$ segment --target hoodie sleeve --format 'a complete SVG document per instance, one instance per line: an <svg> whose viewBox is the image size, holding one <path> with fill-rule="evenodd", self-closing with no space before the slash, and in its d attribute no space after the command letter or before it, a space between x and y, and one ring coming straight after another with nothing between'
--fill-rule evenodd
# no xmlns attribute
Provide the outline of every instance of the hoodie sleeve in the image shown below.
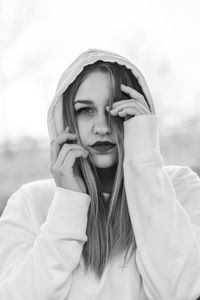
<svg viewBox="0 0 200 300"><path fill-rule="evenodd" d="M158 136L158 124L156 115L143 115L128 120L124 122L124 147L125 151L124 162L124 177L125 187L129 211L137 245L136 254L136 260L139 271L141 275L144 289L148 298L152 300L175 300L196 299L200 294L200 178L189 167L179 167L172 177L173 181L164 168L161 153L160 155Z"/></svg>
<svg viewBox="0 0 200 300"><path fill-rule="evenodd" d="M73 270L78 266L84 244L87 240L86 232L87 220L87 213L90 201L89 195L60 188L56 188L56 192L50 207L45 221L40 229L40 234L36 234L34 228L34 217L32 213L29 200L33 196L28 188L28 185L24 185L15 193L11 196L5 209L0 219L0 295L1 300L35 300L64 299L69 292ZM41 202L46 200L41 197Z"/></svg>

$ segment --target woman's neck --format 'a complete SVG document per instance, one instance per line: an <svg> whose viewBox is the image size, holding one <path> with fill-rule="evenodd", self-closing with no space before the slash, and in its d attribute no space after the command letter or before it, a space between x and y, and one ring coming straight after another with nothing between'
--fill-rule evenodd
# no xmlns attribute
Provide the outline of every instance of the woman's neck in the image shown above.
<svg viewBox="0 0 200 300"><path fill-rule="evenodd" d="M106 193L110 193L112 192L113 184L117 167L117 164L114 165L108 168L96 168L101 184L101 191Z"/></svg>

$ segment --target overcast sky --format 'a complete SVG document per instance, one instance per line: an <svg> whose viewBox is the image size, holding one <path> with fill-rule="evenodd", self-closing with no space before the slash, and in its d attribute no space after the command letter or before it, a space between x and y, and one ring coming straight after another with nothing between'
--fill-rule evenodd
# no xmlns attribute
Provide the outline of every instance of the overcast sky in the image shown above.
<svg viewBox="0 0 200 300"><path fill-rule="evenodd" d="M92 1L92 0L77 1L55 0L0 0L0 113L0 141L7 139L16 139L22 136L27 135L47 140L48 136L46 120L47 111L54 94L57 83L62 72L80 53L90 48L99 48L114 51L130 59L143 73L151 91L162 126L174 127L182 119L200 114L200 79L199 75L200 61L200 43L199 39L200 17L200 6L199 1L173 0L125 0L121 1L111 0Z"/></svg>

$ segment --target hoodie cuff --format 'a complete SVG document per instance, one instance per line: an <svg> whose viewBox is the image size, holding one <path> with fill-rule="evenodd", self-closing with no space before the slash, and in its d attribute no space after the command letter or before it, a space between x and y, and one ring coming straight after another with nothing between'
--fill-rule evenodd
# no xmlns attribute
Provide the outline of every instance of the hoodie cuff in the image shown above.
<svg viewBox="0 0 200 300"><path fill-rule="evenodd" d="M88 194L76 192L74 191L65 189L60 187L56 187L56 191L53 200L49 209L48 214L46 220L46 224L48 228L55 232L63 234L68 237L86 239L87 217L90 201L90 197Z"/></svg>
<svg viewBox="0 0 200 300"><path fill-rule="evenodd" d="M124 161L137 160L144 160L154 156L161 158L159 142L158 119L156 115L141 115L132 118L124 122Z"/></svg>

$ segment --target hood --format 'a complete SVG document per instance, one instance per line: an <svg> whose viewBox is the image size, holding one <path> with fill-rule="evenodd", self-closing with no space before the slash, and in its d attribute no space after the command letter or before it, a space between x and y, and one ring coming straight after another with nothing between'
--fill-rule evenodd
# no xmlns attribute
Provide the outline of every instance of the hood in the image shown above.
<svg viewBox="0 0 200 300"><path fill-rule="evenodd" d="M93 63L99 60L111 62L116 62L121 65L123 65L130 69L134 75L137 79L142 88L145 95L150 105L152 112L155 113L155 109L149 89L145 80L143 76L136 66L134 65L127 59L122 56L115 53L103 50L97 49L89 49L78 56L69 66L64 72L61 77L58 83L54 97L48 111L47 122L50 141L59 135L63 132L64 128L62 113L63 109L62 104L62 94L75 79L85 66Z"/></svg>

